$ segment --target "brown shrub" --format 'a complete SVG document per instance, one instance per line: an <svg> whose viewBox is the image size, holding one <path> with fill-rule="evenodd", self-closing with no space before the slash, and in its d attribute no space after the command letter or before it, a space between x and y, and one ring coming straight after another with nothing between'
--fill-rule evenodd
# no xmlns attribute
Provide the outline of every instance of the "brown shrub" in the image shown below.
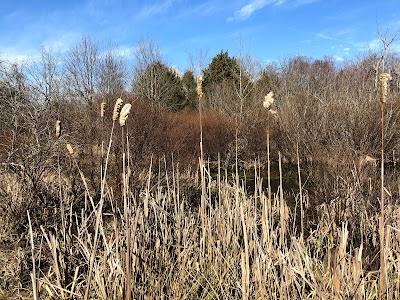
<svg viewBox="0 0 400 300"><path fill-rule="evenodd" d="M124 103L131 103L132 107L126 127L126 131L129 137L129 146L132 163L139 168L147 167L151 157L157 160L165 157L168 161L173 157L175 162L185 163L190 165L197 164L200 153L200 121L198 112L190 110L185 110L178 112L171 112L149 101L130 95L126 95L123 97ZM209 111L203 113L203 147L205 156L211 160L216 160L219 152L223 158L226 153L228 148L228 144L234 140L234 127L231 121L217 112ZM104 129L103 137L107 144L112 125L111 115L112 115L113 104L110 100L105 109ZM121 135L119 125L115 127L113 145L114 157L118 157ZM84 140L93 141L100 141L99 136L101 130L97 125L97 129L85 134ZM100 107L104 98L98 100L98 103L93 107L97 107L100 115ZM96 123L95 118L91 117L92 124ZM113 99L111 95L107 97Z"/></svg>

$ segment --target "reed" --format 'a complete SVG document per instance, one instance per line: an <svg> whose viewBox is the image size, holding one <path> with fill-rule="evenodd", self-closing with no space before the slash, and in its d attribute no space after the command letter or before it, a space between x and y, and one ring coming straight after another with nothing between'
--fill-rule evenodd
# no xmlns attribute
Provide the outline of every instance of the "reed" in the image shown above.
<svg viewBox="0 0 400 300"><path fill-rule="evenodd" d="M93 203L92 203L96 218L95 226L95 230L94 243L92 249L90 253L89 266L87 281L87 285L85 290L84 299L87 300L89 296L90 287L92 278L93 269L97 247L98 237L100 224L102 219L102 212L104 201L104 189L106 178L106 174L109 156L112 140L114 125L117 120L120 116L120 112L123 101L121 98L118 98L115 103L112 117L113 123L110 136L109 148L108 149L106 163L104 172L104 176L101 181L100 202L97 209L95 208ZM73 155L73 151L71 146L72 153L70 152L71 155ZM129 109L128 111L125 115L129 114ZM124 122L127 119L124 117ZM69 143L66 147L68 148Z"/></svg>
<svg viewBox="0 0 400 300"><path fill-rule="evenodd" d="M268 196L263 186L261 178L256 179L255 194L246 193L246 184L220 177L217 181L208 177L205 181L207 213L202 215L189 204L185 191L195 176L189 171L181 173L176 166L171 172L161 172L154 178L150 166L149 170L138 174L134 181L141 187L137 195L127 186L126 211L115 211L105 214L100 203L96 206L78 210L73 206L67 207L65 218L73 225L74 233L66 224L55 224L55 233L47 234L44 228L41 234L47 242L50 252L44 249L45 245L36 242L35 257L50 264L52 272L46 272L40 264L37 270L38 297L69 298L112 299L131 299L143 294L150 298L191 299L290 299L328 299L332 298L351 299L373 299L379 280L375 270L364 265L363 245L354 250L354 238L346 221L337 229L330 223L329 216L339 211L332 203L319 209L319 218L314 220L316 230L311 230L305 238L290 232L287 225L295 217L285 203L285 192L280 184L279 192L271 195L274 200L271 204L271 222L259 211L264 208L260 203L268 201ZM100 201L114 203L113 194L109 190ZM393 250L400 245L397 239L385 242ZM387 266L391 271L397 268L397 260L390 260ZM220 197L221 205L211 204L216 194ZM395 278L388 278L392 291L396 286ZM356 194L354 190L340 190L351 197ZM202 225L205 229L206 241L202 239ZM260 231L260 224L265 222L269 224ZM333 246L330 260L326 255ZM280 168L280 182L285 175ZM71 267L64 262L75 262ZM60 226L67 226L65 230L61 230ZM211 171L205 167L206 173Z"/></svg>
<svg viewBox="0 0 400 300"><path fill-rule="evenodd" d="M57 120L55 126L55 137L58 139L60 137L61 133L61 121L59 120Z"/></svg>
<svg viewBox="0 0 400 300"><path fill-rule="evenodd" d="M388 92L388 82L391 78L391 75L388 73L382 73L379 77L379 96L381 104L381 188L380 211L379 225L380 247L380 268L379 291L379 295L380 299L383 299L386 292L386 267L385 228L385 196L384 175L385 151L384 147L385 127L385 105Z"/></svg>
<svg viewBox="0 0 400 300"><path fill-rule="evenodd" d="M203 143L203 125L202 120L203 98L202 85L203 81L203 77L199 74L196 81L197 85L197 91L199 106L199 114L200 136L200 154L199 163L201 179L201 201L200 212L202 223L201 227L202 229L202 238L201 236L202 244L203 252L205 247L206 231L206 226L205 222L206 214L206 193L205 170L204 160Z"/></svg>
<svg viewBox="0 0 400 300"><path fill-rule="evenodd" d="M101 139L101 152L100 171L100 176L101 180L103 178L104 166L104 118L106 103L105 101L102 101L100 107L100 113Z"/></svg>
<svg viewBox="0 0 400 300"><path fill-rule="evenodd" d="M118 120L120 111L123 103L123 100L120 98L118 98L115 103L113 111L112 119L113 121L117 121Z"/></svg>
<svg viewBox="0 0 400 300"><path fill-rule="evenodd" d="M120 112L119 119L119 123L121 127L124 127L126 125L126 121L129 115L132 106L129 102L122 107L122 108Z"/></svg>
<svg viewBox="0 0 400 300"><path fill-rule="evenodd" d="M267 174L268 202L267 207L265 210L266 216L270 219L268 223L272 223L272 219L271 218L272 214L271 211L272 207L271 203L272 203L271 181L271 169L270 148L270 123L271 107L274 102L275 101L273 97L274 95L273 91L271 91L264 97L263 106L264 108L268 110L267 121Z"/></svg>
<svg viewBox="0 0 400 300"><path fill-rule="evenodd" d="M122 160L122 192L124 207L124 217L126 236L126 241L127 249L125 254L126 262L126 268L125 275L126 273L125 288L125 300L130 300L131 298L131 240L131 230L129 216L128 191L128 179L126 175L126 169L127 165L126 158L126 150L125 143L127 143L128 138L125 132L126 122L130 112L132 106L129 102L122 107L120 112L119 119L119 123L121 127L121 138Z"/></svg>

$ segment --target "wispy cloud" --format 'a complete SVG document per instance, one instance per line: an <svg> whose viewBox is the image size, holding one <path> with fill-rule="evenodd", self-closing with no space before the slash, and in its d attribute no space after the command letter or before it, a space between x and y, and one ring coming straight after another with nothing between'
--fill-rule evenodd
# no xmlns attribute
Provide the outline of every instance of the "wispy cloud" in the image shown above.
<svg viewBox="0 0 400 300"><path fill-rule="evenodd" d="M288 7L295 8L306 5L314 3L321 0L252 0L252 1L238 10L234 12L234 15L226 19L228 22L237 21L242 21L247 19L254 13L264 8L269 5L278 6L287 5Z"/></svg>
<svg viewBox="0 0 400 300"><path fill-rule="evenodd" d="M292 6L295 8L306 5L310 4L321 1L319 0L295 0L294 2L293 0Z"/></svg>
<svg viewBox="0 0 400 300"><path fill-rule="evenodd" d="M138 17L143 19L148 18L161 13L167 10L172 7L172 6L176 0L165 0L153 4L151 5L146 6L139 12Z"/></svg>
<svg viewBox="0 0 400 300"><path fill-rule="evenodd" d="M74 43L79 42L82 36L79 32L70 31L59 34L56 38L57 31L55 31L50 34L47 40L43 43L43 47L47 49L50 49L55 50L61 53L64 53L68 51Z"/></svg>
<svg viewBox="0 0 400 300"><path fill-rule="evenodd" d="M333 55L334 60L337 62L343 62L345 59L341 56L337 55Z"/></svg>
<svg viewBox="0 0 400 300"><path fill-rule="evenodd" d="M315 36L319 38L325 39L327 40L340 41L340 40L331 36L325 35L327 34L320 33L316 33Z"/></svg>
<svg viewBox="0 0 400 300"><path fill-rule="evenodd" d="M182 9L178 12L177 17L180 18L197 15L205 16L209 16L216 13L221 12L224 8L213 1L209 1L196 5L192 5L189 7L185 7L185 9Z"/></svg>
<svg viewBox="0 0 400 300"><path fill-rule="evenodd" d="M328 30L326 29L320 32L316 33L311 33L318 38L333 41L339 42L341 43L353 45L355 43L351 40L354 35L355 30L351 27L340 28L342 29L331 30L333 29Z"/></svg>
<svg viewBox="0 0 400 300"><path fill-rule="evenodd" d="M122 46L118 46L112 49L111 48L111 52L115 55L120 58L125 58L127 59L132 57L132 54L134 50L134 48L129 46L124 45Z"/></svg>
<svg viewBox="0 0 400 300"><path fill-rule="evenodd" d="M234 16L228 18L227 21L229 22L237 20L245 20L247 19L255 12L262 9L268 5L274 4L276 5L280 5L286 2L285 0L254 0L249 3L238 10L234 13Z"/></svg>
<svg viewBox="0 0 400 300"><path fill-rule="evenodd" d="M20 64L28 64L35 60L39 57L39 53L38 49L28 48L30 49L24 49L24 51L22 51L18 48L14 47L7 47L2 49L2 52L0 52L0 56L2 60L13 62Z"/></svg>

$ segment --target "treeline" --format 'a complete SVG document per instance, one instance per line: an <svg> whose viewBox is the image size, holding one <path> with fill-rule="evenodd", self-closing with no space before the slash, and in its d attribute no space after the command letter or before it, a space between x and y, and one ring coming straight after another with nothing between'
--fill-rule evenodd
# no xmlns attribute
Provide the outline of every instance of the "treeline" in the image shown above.
<svg viewBox="0 0 400 300"><path fill-rule="evenodd" d="M111 126L108 119L100 118L100 103L104 102L111 111L115 101L119 96L134 106L128 124L128 132L131 137L131 147L138 164L146 165L151 156L173 158L186 163L196 163L199 155L199 105L196 89L195 67L181 74L166 62L154 42L141 42L132 52L131 60L124 59L114 50L101 49L98 43L88 37L84 38L63 55L47 49L42 49L40 58L26 63L0 61L0 155L2 161L34 169L31 173L40 174L37 169L55 165L53 158L58 156L60 144L68 142L82 148L83 163L96 160L94 147L102 144ZM243 165L257 158L264 160L266 155L266 133L268 128L271 138L271 154L276 157L279 151L287 161L296 161L298 147L301 161L342 162L344 157L350 159L365 154L377 158L380 147L380 117L377 80L384 67L392 76L386 118L386 154L398 153L400 131L397 126L400 115L398 96L400 92L400 58L397 53L390 53L384 57L377 53L368 53L358 59L337 64L332 58L315 59L300 56L273 63L263 64L248 56L232 56L226 51L220 51L201 72L203 77L204 146L206 155L211 161L220 158L227 167L237 160ZM262 107L263 97L273 90L275 101L271 108L278 114L272 114ZM63 130L59 140L54 137L54 123L60 119Z"/></svg>

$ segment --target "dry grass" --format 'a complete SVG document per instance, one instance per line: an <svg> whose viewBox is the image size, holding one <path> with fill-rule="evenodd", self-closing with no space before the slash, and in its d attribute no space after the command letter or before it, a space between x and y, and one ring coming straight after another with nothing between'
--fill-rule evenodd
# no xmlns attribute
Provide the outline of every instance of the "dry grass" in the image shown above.
<svg viewBox="0 0 400 300"><path fill-rule="evenodd" d="M32 299L34 295L30 278L23 275L32 272L34 260L36 273L33 281L37 289L38 299L133 299L322 299L376 299L379 279L377 253L378 222L379 212L370 211L368 201L363 202L355 192L358 187L350 182L342 192L342 196L318 207L315 224L305 223L307 234L303 237L293 222L299 212L295 206L288 206L282 184L276 194L266 192L261 176L256 175L253 193L249 194L237 174L231 182L219 175L217 179L210 177L210 170L204 166L200 180L197 172L183 171L174 164L171 171L150 167L147 172L132 177L132 172L124 172L123 194L117 197L108 184L106 161L101 196L94 201L92 191L86 190L79 206L73 205L65 198L60 199L64 206L64 215L50 226L32 227L32 250L34 259L30 259L29 242L12 249L0 248L0 259L7 257L10 263L2 267L1 293L7 297ZM386 290L388 299L396 299L399 295L398 263L400 210L388 205L384 210L386 222ZM201 210L184 191L189 184L198 189L204 202ZM132 168L130 160L124 160L124 171ZM357 234L356 224L360 224L361 239ZM13 190L17 199L22 199L17 190ZM255 167L255 175L261 171ZM60 182L61 189L67 188ZM142 186L138 192L133 189ZM398 199L391 199L392 204ZM115 206L119 202L124 204Z"/></svg>

